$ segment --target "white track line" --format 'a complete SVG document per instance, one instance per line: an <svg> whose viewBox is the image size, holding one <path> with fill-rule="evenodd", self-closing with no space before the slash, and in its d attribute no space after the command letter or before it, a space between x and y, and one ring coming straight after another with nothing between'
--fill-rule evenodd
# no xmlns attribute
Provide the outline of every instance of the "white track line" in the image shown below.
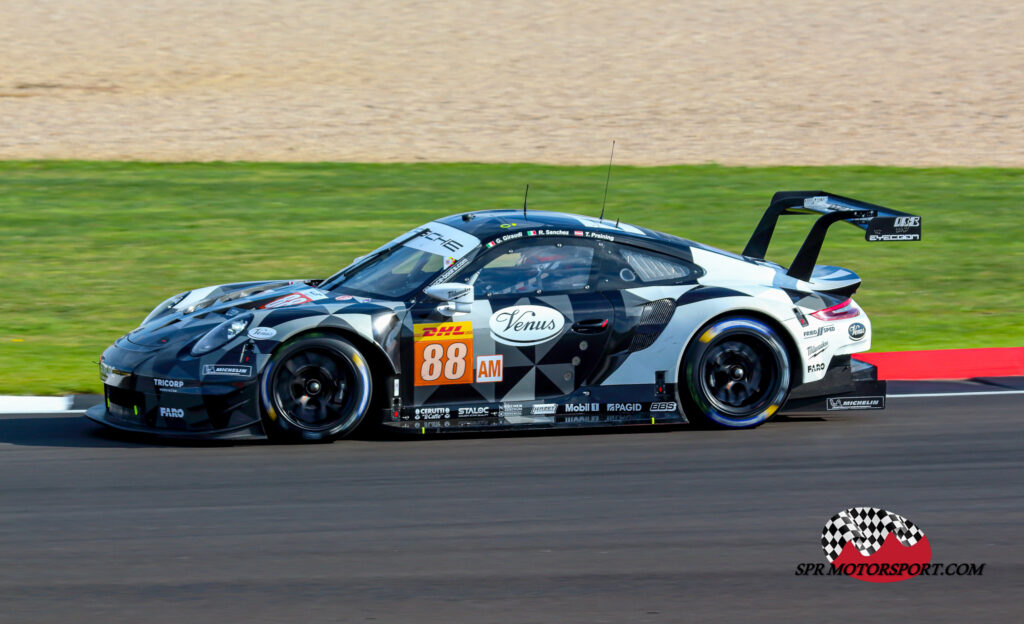
<svg viewBox="0 0 1024 624"><path fill-rule="evenodd" d="M71 407L74 399L69 396L48 397L0 395L0 413L54 413L68 411Z"/></svg>
<svg viewBox="0 0 1024 624"><path fill-rule="evenodd" d="M965 396L988 395L1001 395L1024 394L1024 390L1008 390L1004 391L984 391L952 392L923 393L905 394L888 394L886 398L911 398L934 397Z"/></svg>

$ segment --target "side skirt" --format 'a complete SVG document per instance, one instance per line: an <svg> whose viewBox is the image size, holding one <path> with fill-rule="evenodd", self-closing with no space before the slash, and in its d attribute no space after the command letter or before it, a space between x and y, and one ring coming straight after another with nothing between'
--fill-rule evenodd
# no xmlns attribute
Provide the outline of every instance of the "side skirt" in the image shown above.
<svg viewBox="0 0 1024 624"><path fill-rule="evenodd" d="M681 423L688 422L674 398L674 384L635 384L594 388L582 388L572 395L550 399L443 405L412 406L394 405L383 412L381 422L384 426L418 433L450 431L501 430L535 428L562 428ZM655 400L638 401L634 397L647 397Z"/></svg>

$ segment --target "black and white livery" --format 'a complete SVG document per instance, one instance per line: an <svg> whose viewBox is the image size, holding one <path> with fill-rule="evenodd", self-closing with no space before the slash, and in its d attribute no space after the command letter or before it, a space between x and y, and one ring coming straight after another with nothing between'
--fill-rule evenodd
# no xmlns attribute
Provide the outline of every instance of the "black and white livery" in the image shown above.
<svg viewBox="0 0 1024 624"><path fill-rule="evenodd" d="M106 402L87 411L88 418L118 429L189 437L324 440L345 436L366 422L415 432L676 423L733 428L757 427L781 410L883 408L885 388L872 367L849 357L871 347L871 322L851 298L861 281L850 269L815 264L828 226L841 220L864 229L866 240L920 240L921 218L821 191L777 193L741 255L637 226L584 216L540 211L496 210L453 215L413 229L325 279L248 282L200 288L177 295L162 303L134 330L103 352L100 365ZM778 217L798 214L819 215L789 268L764 260Z"/></svg>

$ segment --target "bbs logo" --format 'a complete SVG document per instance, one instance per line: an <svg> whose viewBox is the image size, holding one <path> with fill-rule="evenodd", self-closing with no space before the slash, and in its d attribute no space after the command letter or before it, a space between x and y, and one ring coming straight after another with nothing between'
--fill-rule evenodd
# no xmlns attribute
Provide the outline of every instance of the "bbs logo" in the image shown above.
<svg viewBox="0 0 1024 624"><path fill-rule="evenodd" d="M650 408L650 412L671 412L676 411L678 405L674 402L652 402Z"/></svg>
<svg viewBox="0 0 1024 624"><path fill-rule="evenodd" d="M825 363L818 363L820 364L815 364L807 366L807 372L810 373L820 372L825 370Z"/></svg>
<svg viewBox="0 0 1024 624"><path fill-rule="evenodd" d="M894 225L896 227L916 227L920 225L920 217L914 216L908 216L904 217L896 217Z"/></svg>

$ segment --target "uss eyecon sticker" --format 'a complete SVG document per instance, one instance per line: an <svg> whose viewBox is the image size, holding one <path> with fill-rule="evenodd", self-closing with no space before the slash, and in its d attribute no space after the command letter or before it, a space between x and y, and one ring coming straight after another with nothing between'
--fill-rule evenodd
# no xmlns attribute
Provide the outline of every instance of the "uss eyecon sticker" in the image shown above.
<svg viewBox="0 0 1024 624"><path fill-rule="evenodd" d="M533 305L521 305L500 309L490 316L489 325L492 337L499 343L516 346L527 346L543 343L559 335L565 323L565 318L559 311L549 307Z"/></svg>

